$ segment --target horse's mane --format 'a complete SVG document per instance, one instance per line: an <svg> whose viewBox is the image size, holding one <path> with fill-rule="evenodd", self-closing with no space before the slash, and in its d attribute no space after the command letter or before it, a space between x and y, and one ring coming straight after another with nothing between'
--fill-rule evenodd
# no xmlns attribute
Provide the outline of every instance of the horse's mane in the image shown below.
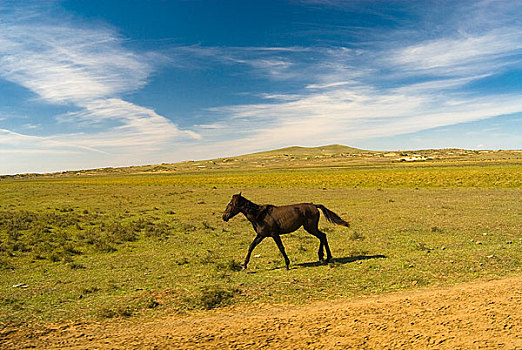
<svg viewBox="0 0 522 350"><path fill-rule="evenodd" d="M270 204L264 205L259 205L251 201L244 197L241 197L242 201L240 204L243 210L244 209L248 214L248 212L253 213L256 218L257 219L258 219L264 214L266 215L268 211L269 210L275 206Z"/></svg>
<svg viewBox="0 0 522 350"><path fill-rule="evenodd" d="M240 207L248 211L252 211L253 210L257 211L258 210L260 206L251 201L244 197L239 197L241 198Z"/></svg>

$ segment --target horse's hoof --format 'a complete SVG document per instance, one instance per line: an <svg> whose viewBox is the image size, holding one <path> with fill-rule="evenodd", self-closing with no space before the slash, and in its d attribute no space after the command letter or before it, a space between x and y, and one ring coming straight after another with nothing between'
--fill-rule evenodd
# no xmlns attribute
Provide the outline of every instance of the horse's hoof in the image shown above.
<svg viewBox="0 0 522 350"><path fill-rule="evenodd" d="M326 261L323 259L319 259L319 263L322 264L326 264Z"/></svg>
<svg viewBox="0 0 522 350"><path fill-rule="evenodd" d="M243 271L247 269L247 266L242 266L241 271Z"/></svg>

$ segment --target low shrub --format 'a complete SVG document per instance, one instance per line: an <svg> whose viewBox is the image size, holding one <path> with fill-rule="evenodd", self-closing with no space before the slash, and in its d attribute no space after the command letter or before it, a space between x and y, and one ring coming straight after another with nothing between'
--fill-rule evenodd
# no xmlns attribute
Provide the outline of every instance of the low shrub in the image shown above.
<svg viewBox="0 0 522 350"><path fill-rule="evenodd" d="M109 307L106 307L102 308L98 311L98 315L102 318L128 317L130 317L134 314L135 310L132 307L128 306L117 306L113 308Z"/></svg>
<svg viewBox="0 0 522 350"><path fill-rule="evenodd" d="M201 288L198 296L192 300L195 307L204 309L208 310L228 305L232 302L233 297L240 292L236 289L231 289L219 286L206 286Z"/></svg>
<svg viewBox="0 0 522 350"><path fill-rule="evenodd" d="M239 262L233 259L228 260L230 261L225 262L221 262L216 264L216 268L219 270L226 271L241 271L242 269L242 264Z"/></svg>

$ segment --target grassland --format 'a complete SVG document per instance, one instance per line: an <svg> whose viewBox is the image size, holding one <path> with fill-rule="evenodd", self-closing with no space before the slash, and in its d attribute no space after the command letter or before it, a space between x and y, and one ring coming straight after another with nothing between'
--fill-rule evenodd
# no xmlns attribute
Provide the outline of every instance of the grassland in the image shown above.
<svg viewBox="0 0 522 350"><path fill-rule="evenodd" d="M10 178L0 180L0 323L9 324L154 315L218 307L232 303L305 303L309 301L468 281L482 277L518 274L522 271L522 164L519 153L465 153L451 150L429 162L402 164L378 152L355 151L336 147L324 150L290 149L240 157L200 162ZM266 240L255 251L247 272L237 271L254 234L250 224L241 215L224 224L221 215L231 195L240 191L253 202L279 204L311 201L323 204L351 222L352 228L348 229L321 221L320 228L327 233L335 260L329 265L316 264L318 240L301 230L282 238L293 267L285 272L283 261L273 242Z"/></svg>

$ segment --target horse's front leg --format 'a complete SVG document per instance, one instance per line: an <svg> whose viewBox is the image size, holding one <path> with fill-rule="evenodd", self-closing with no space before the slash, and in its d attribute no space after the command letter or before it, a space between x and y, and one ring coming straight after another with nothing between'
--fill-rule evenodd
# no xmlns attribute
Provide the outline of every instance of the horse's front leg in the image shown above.
<svg viewBox="0 0 522 350"><path fill-rule="evenodd" d="M253 241L249 247L247 255L244 262L242 270L243 269L244 271L247 267L248 263L250 259L251 254L254 249L265 237L258 234Z"/></svg>
<svg viewBox="0 0 522 350"><path fill-rule="evenodd" d="M280 237L278 234L275 234L272 236L278 247L280 251L284 258L286 266L286 269L289 270L289 266L290 262L288 257L286 253Z"/></svg>

